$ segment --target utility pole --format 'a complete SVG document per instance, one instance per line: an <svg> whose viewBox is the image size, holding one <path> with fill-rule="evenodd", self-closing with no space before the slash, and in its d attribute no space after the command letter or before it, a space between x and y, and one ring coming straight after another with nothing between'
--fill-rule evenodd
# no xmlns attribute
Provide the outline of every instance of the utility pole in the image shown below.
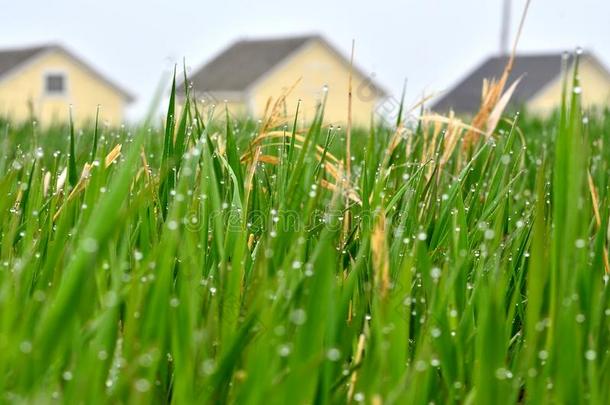
<svg viewBox="0 0 610 405"><path fill-rule="evenodd" d="M510 31L511 9L511 0L503 0L502 21L501 25L500 42L500 46L499 51L500 55L507 55L509 52L509 39Z"/></svg>

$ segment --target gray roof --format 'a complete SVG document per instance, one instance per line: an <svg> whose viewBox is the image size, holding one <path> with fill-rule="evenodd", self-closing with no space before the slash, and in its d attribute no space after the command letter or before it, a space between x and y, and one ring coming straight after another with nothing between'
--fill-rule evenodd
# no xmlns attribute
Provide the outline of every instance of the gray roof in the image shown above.
<svg viewBox="0 0 610 405"><path fill-rule="evenodd" d="M33 47L22 49L16 49L0 50L0 77L9 72L13 69L17 67L31 58L47 48L43 46L39 46L37 47Z"/></svg>
<svg viewBox="0 0 610 405"><path fill-rule="evenodd" d="M23 65L34 58L47 52L54 51L61 52L77 62L82 67L97 77L102 81L122 94L128 101L132 101L133 97L126 91L112 82L94 69L82 60L61 46L53 44L37 46L9 49L0 50L0 80L5 76L18 69Z"/></svg>
<svg viewBox="0 0 610 405"><path fill-rule="evenodd" d="M239 40L231 45L194 73L189 79L196 91L203 92L241 92L245 90L286 58L308 42L314 40L319 41L344 62L349 65L349 61L325 40L321 37L316 35L281 38L249 40ZM382 95L386 93L378 86L373 84L374 88ZM366 76L354 67L354 71L364 77ZM183 83L177 89L184 90Z"/></svg>
<svg viewBox="0 0 610 405"><path fill-rule="evenodd" d="M562 53L548 54L516 55L514 65L507 86L519 77L524 76L513 94L510 105L516 106L523 105L547 85L561 76ZM488 59L478 67L450 91L442 97L433 105L432 109L441 112L452 110L459 114L475 113L480 108L482 87L484 79L500 78L508 61L508 56L496 56ZM584 56L605 70L599 61L591 53ZM568 63L572 63L572 57Z"/></svg>

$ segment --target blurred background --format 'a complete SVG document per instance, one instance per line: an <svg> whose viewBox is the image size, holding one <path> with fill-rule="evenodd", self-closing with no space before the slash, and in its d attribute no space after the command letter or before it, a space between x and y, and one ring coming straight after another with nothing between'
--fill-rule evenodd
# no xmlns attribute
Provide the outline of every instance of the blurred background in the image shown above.
<svg viewBox="0 0 610 405"><path fill-rule="evenodd" d="M163 1L157 0L118 1L67 0L43 1L21 0L3 3L0 19L0 48L15 47L53 42L63 44L134 95L136 99L128 109L127 118L132 122L143 116L159 83L184 56L188 65L196 69L237 39L320 33L345 55L349 55L352 39L356 41L355 63L366 73L375 73L375 79L391 94L399 96L404 80L408 79L407 100L417 100L422 94L447 90L487 57L498 52L504 0L445 0L409 1L381 0L370 2L309 0L305 2L227 0L219 2L188 0ZM572 50L579 46L592 51L607 65L610 61L610 2L602 0L533 0L518 50L540 52ZM511 7L511 43L526 0L513 0Z"/></svg>

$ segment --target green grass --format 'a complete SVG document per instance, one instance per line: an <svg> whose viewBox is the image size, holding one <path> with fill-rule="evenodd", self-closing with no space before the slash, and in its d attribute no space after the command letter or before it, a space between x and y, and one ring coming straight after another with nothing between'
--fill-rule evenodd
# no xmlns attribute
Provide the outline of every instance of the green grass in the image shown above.
<svg viewBox="0 0 610 405"><path fill-rule="evenodd" d="M606 268L609 204L610 112L581 112L577 79L567 84L562 108L556 116L543 121L521 115L504 120L493 137L464 149L460 138L452 149L451 134L423 125L408 125L399 131L387 124L353 132L351 178L342 180L345 130L323 126L323 104L310 128L295 127L297 118L274 113L261 122L234 120L228 115L198 110L192 102L178 116L172 100L163 129L145 123L134 128L46 127L2 121L0 128L0 322L0 400L4 402L129 403L431 403L608 403L610 399L610 295ZM123 153L106 168L105 157L120 143Z"/></svg>

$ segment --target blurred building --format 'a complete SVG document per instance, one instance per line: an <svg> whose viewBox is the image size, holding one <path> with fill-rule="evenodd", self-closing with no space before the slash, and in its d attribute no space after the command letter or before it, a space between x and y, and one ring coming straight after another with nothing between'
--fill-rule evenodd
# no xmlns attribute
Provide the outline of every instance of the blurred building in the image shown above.
<svg viewBox="0 0 610 405"><path fill-rule="evenodd" d="M0 114L19 121L36 119L44 124L49 124L54 121L65 122L69 116L70 105L73 105L73 113L75 121L82 122L95 119L97 105L101 105L101 119L113 125L117 125L123 122L125 106L133 99L128 93L113 83L75 55L57 44L25 48L0 50Z"/></svg>
<svg viewBox="0 0 610 405"><path fill-rule="evenodd" d="M255 40L241 40L231 45L194 73L188 78L197 99L222 105L226 101L231 112L236 115L262 116L270 98L275 99L288 89L293 88L286 100L286 110L288 114L294 114L298 99L302 100L299 116L310 121L314 116L318 102L326 95L325 121L338 123L347 121L348 81L350 70L350 61L321 36L309 36ZM352 116L355 124L369 124L372 114L379 105L386 93L374 81L371 77L355 67L353 69ZM179 95L184 94L183 83L178 90Z"/></svg>
<svg viewBox="0 0 610 405"><path fill-rule="evenodd" d="M507 86L514 82L517 78L522 78L511 98L511 107L515 109L524 107L529 112L539 115L548 115L560 105L565 74L562 70L562 63L563 53L549 54L516 55L514 65ZM482 92L484 80L494 78L499 80L508 61L508 55L489 58L463 79L451 90L435 102L432 108L435 111L444 113L451 110L460 115L471 115L476 113L481 105ZM583 105L586 107L610 105L610 72L593 53L585 53L580 57L579 74ZM567 75L571 85L574 69L574 57L570 56L565 63Z"/></svg>

